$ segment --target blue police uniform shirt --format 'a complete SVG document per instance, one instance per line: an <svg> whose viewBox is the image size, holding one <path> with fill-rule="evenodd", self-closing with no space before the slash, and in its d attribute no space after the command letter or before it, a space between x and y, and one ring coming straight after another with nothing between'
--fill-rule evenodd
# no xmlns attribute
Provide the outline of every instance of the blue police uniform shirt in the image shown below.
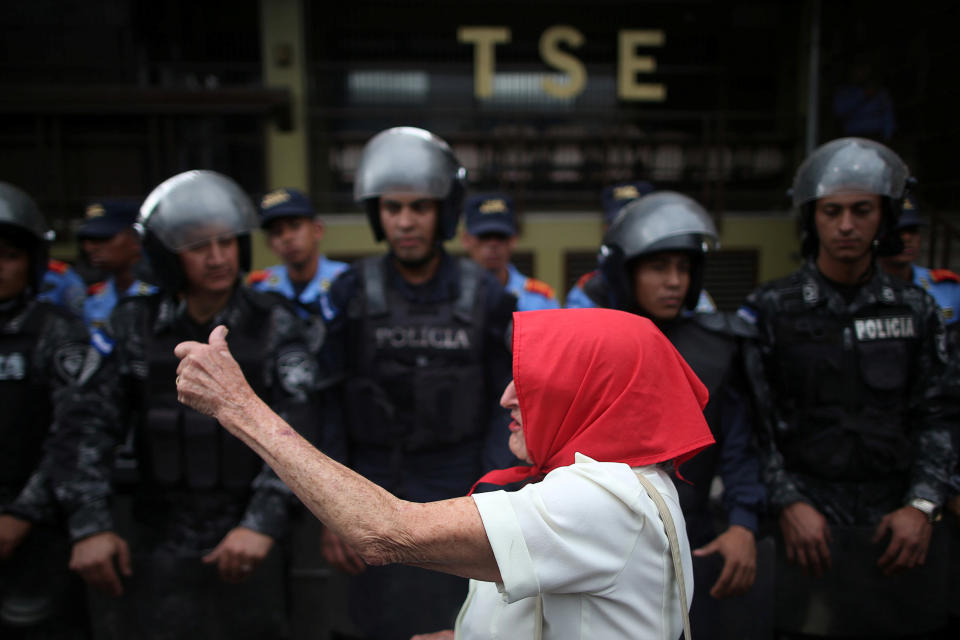
<svg viewBox="0 0 960 640"><path fill-rule="evenodd" d="M582 285L590 278L582 277L568 293L565 299L564 308L594 308L597 306L586 293ZM696 313L710 313L718 311L716 305L707 291L702 289L699 295L697 304L693 312ZM603 277L597 272L593 272L595 277Z"/></svg>
<svg viewBox="0 0 960 640"><path fill-rule="evenodd" d="M958 313L960 313L960 282L952 280L943 280L937 281L931 274L931 270L927 268L913 265L913 283L927 291L935 300L940 308L944 323L948 325L952 324L958 320Z"/></svg>
<svg viewBox="0 0 960 640"><path fill-rule="evenodd" d="M559 304L548 285L537 280L529 278L520 273L513 264L508 264L508 280L505 288L517 298L517 311L552 309L559 308Z"/></svg>
<svg viewBox="0 0 960 640"><path fill-rule="evenodd" d="M86 286L78 273L67 265L67 263L51 259L48 263L48 268L42 280L41 289L36 298L70 310L78 317L83 317Z"/></svg>
<svg viewBox="0 0 960 640"><path fill-rule="evenodd" d="M105 327L114 308L119 300L124 297L150 295L158 291L158 287L136 279L123 293L118 295L115 278L111 276L105 281L92 285L88 288L83 311L83 318L91 330L100 329Z"/></svg>
<svg viewBox="0 0 960 640"><path fill-rule="evenodd" d="M335 312L329 301L329 291L332 281L349 266L347 263L330 260L321 254L318 259L318 267L315 275L306 285L298 296L289 276L287 268L284 264L276 265L251 273L248 279L249 285L255 290L276 292L297 303L298 313L306 320L311 313L320 313L326 322L334 318Z"/></svg>
<svg viewBox="0 0 960 640"><path fill-rule="evenodd" d="M83 308L83 318L90 330L91 336L91 343L102 355L108 355L113 351L114 343L106 329L108 321L113 310L120 299L131 296L138 296L151 295L159 291L158 287L136 279L124 292L118 294L114 277L110 276L107 280L89 286Z"/></svg>
<svg viewBox="0 0 960 640"><path fill-rule="evenodd" d="M593 308L597 306L588 296L579 282L567 293L564 306L569 309L576 308Z"/></svg>

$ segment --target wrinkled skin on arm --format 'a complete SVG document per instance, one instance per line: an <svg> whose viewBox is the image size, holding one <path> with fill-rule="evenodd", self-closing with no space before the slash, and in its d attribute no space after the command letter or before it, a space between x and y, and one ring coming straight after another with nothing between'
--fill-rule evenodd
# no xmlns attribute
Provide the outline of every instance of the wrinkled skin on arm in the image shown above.
<svg viewBox="0 0 960 640"><path fill-rule="evenodd" d="M473 499L461 498L424 504L402 501L317 450L299 435L254 394L225 343L226 327L219 326L210 334L209 344L190 342L178 344L175 354L182 360L178 369L177 389L180 401L214 418L259 454L317 517L369 564L378 565L399 562L487 581L500 581L500 573Z"/></svg>

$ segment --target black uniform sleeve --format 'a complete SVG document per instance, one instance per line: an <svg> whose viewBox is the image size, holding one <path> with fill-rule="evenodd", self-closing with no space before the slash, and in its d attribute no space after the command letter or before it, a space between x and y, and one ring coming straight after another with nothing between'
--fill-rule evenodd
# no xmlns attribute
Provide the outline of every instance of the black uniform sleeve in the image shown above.
<svg viewBox="0 0 960 640"><path fill-rule="evenodd" d="M70 537L75 540L114 528L110 509L112 454L115 447L122 439L120 414L123 400L121 391L125 383L120 380L115 354L105 357L90 345L88 336L84 364L73 388L62 391L63 401L55 403L56 428L49 443L44 470L56 499L66 516ZM78 336L87 332L81 321L76 330Z"/></svg>
<svg viewBox="0 0 960 640"><path fill-rule="evenodd" d="M916 373L913 377L910 398L911 436L914 450L910 476L910 485L904 500L905 505L911 498L924 498L942 506L947 498L951 471L957 464L956 452L951 439L951 416L956 417L956 400L946 388L949 383L946 378L948 360L946 333L941 314L932 298L918 288L913 294L922 294L924 300L918 305L921 310L924 329Z"/></svg>
<svg viewBox="0 0 960 640"><path fill-rule="evenodd" d="M773 356L774 338L770 321L772 311L768 291L762 288L750 294L737 315L756 326L758 333L757 341L746 341L743 348L744 366L756 414L755 431L758 443L762 478L766 488L768 504L774 515L787 506L796 502L811 502L800 491L791 473L786 469L783 456L778 448L775 436L780 419L775 408L768 370Z"/></svg>
<svg viewBox="0 0 960 640"><path fill-rule="evenodd" d="M510 451L508 446L510 417L508 412L500 406L499 401L503 391L513 378L511 346L510 342L512 331L512 314L516 307L516 298L502 287L490 276L484 281L487 288L487 333L485 337L484 354L486 385L490 395L491 414L484 446L482 464L484 473L490 470L505 468L521 463Z"/></svg>
<svg viewBox="0 0 960 640"><path fill-rule="evenodd" d="M326 340L320 352L319 362L320 374L323 381L323 393L324 428L318 447L328 456L341 463L349 466L349 449L346 436L346 429L342 399L342 385L346 372L347 345L349 344L349 316L348 311L352 300L359 292L358 272L353 268L349 268L340 274L331 285L329 297L334 313L333 317L327 320L326 329Z"/></svg>
<svg viewBox="0 0 960 640"><path fill-rule="evenodd" d="M760 465L752 427L755 419L743 386L731 380L721 389L717 400L720 404L718 445L720 449L717 471L722 480L724 489L722 498L729 524L742 526L756 533L758 529L759 517L765 506L766 491L760 479Z"/></svg>
<svg viewBox="0 0 960 640"><path fill-rule="evenodd" d="M273 410L299 433L315 443L324 426L318 422L322 414L317 387L318 367L306 334L308 328L285 302L277 301L269 310L269 320L264 337L267 345L268 361L264 363L263 373L271 396L266 399ZM252 494L240 523L244 527L278 538L285 534L288 522L289 507L294 499L291 492L268 465L264 465L252 484Z"/></svg>

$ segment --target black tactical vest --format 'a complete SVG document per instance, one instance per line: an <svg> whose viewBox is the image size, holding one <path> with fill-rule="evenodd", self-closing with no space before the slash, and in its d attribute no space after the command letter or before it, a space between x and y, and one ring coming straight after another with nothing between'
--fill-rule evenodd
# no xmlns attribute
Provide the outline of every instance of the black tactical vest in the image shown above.
<svg viewBox="0 0 960 640"><path fill-rule="evenodd" d="M869 305L845 317L835 315L823 304L812 307L804 304L799 290L785 294L781 310L773 319L775 336L774 371L786 424L779 425L781 450L790 470L826 479L859 481L882 478L906 470L910 459L910 442L907 435L910 370L919 349L920 319L909 305L894 301Z"/></svg>
<svg viewBox="0 0 960 640"><path fill-rule="evenodd" d="M18 494L39 463L42 453L42 446L49 429L52 416L50 392L45 380L40 379L33 362L36 346L45 323L41 308L34 306L33 310L26 312L31 315L22 325L21 330L14 334L0 333L0 432L0 495L14 496Z"/></svg>
<svg viewBox="0 0 960 640"><path fill-rule="evenodd" d="M738 364L736 358L739 347L739 341L734 328L728 325L737 322L736 317L725 318L726 313L698 314L691 318L681 318L663 328L664 333L708 390L710 399L704 410L706 420L719 444L708 447L680 467L680 472L686 481L676 483L681 506L686 514L706 514L709 506L709 488L716 470L720 451L719 436L715 430L720 421L721 395L725 386L738 374L733 370Z"/></svg>
<svg viewBox="0 0 960 640"><path fill-rule="evenodd" d="M468 260L460 259L455 262L459 273L459 294L456 300L433 303L412 303L387 285L386 256L365 259L353 266L358 272L362 289L352 302L349 311L352 320L359 328L352 340L350 370L345 386L347 423L351 440L360 445L388 447L414 451L455 444L480 435L485 428L488 412L483 363L484 309L483 269Z"/></svg>
<svg viewBox="0 0 960 640"><path fill-rule="evenodd" d="M179 361L174 354L174 347L186 338L169 329L154 334L150 327L145 327L146 335L145 355L148 373L144 403L146 410L138 441L138 452L144 479L160 486L206 490L215 489L246 490L260 470L263 464L254 452L219 425L217 421L179 403L175 384L176 372ZM252 307L241 326L230 326L230 350L256 394L266 399L263 366L267 359L262 334L269 321L268 315L256 307ZM149 312L147 322L152 322L157 315Z"/></svg>

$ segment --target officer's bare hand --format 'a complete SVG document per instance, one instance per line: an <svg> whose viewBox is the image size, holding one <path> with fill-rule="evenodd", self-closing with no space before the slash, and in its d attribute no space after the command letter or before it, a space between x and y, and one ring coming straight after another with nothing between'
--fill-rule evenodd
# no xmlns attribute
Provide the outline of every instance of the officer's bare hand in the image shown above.
<svg viewBox="0 0 960 640"><path fill-rule="evenodd" d="M245 527L236 527L229 532L213 551L203 557L202 561L206 564L216 564L222 580L229 583L238 583L247 579L268 554L274 543L274 539L270 536L266 535Z"/></svg>
<svg viewBox="0 0 960 640"><path fill-rule="evenodd" d="M693 551L694 556L702 558L719 552L724 559L724 564L720 575L710 591L711 597L720 598L745 594L755 581L757 559L755 539L752 531L739 525L731 525L727 530L705 546Z"/></svg>
<svg viewBox="0 0 960 640"><path fill-rule="evenodd" d="M0 517L0 560L5 560L10 557L29 532L32 526L30 522L9 514L2 514Z"/></svg>
<svg viewBox="0 0 960 640"><path fill-rule="evenodd" d="M220 324L210 334L208 344L192 341L184 342L177 345L174 352L181 360L176 373L176 383L179 401L206 415L217 417L218 412L226 407L241 407L255 395L245 379L240 367L230 353L226 342L227 328Z"/></svg>
<svg viewBox="0 0 960 640"><path fill-rule="evenodd" d="M885 575L892 575L924 564L933 528L926 515L919 510L909 506L905 506L884 516L876 529L873 539L874 543L880 542L889 530L891 535L889 544L877 562Z"/></svg>
<svg viewBox="0 0 960 640"><path fill-rule="evenodd" d="M69 564L70 569L77 572L92 587L109 595L116 597L123 594L123 585L116 569L123 577L132 575L130 552L125 540L110 530L90 536L74 543Z"/></svg>
<svg viewBox="0 0 960 640"><path fill-rule="evenodd" d="M816 577L820 576L831 567L831 557L829 547L831 536L829 527L825 518L812 506L804 502L795 502L784 508L781 512L779 520L785 543L787 559L791 563L799 564L806 572Z"/></svg>
<svg viewBox="0 0 960 640"><path fill-rule="evenodd" d="M412 636L410 640L454 640L455 636L453 630L445 630L426 634L419 634Z"/></svg>
<svg viewBox="0 0 960 640"><path fill-rule="evenodd" d="M350 575L356 575L364 571L366 566L360 556L350 547L346 544L332 531L328 527L324 527L321 539L323 556L327 563L339 570Z"/></svg>

